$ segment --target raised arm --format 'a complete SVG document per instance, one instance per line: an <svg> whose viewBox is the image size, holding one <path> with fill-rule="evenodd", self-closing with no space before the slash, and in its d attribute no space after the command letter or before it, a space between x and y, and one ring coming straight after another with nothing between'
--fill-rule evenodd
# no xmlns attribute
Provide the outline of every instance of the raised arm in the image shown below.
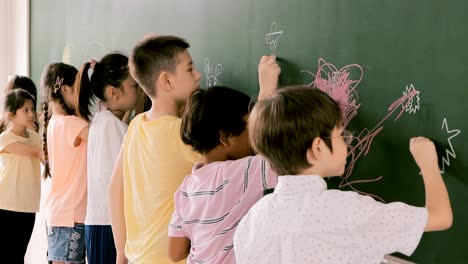
<svg viewBox="0 0 468 264"><path fill-rule="evenodd" d="M422 137L418 137L410 139L410 150L417 164L421 170L425 188L426 207L428 211L428 218L425 231L438 231L447 229L451 227L453 219L453 215L448 193L440 172L436 150L433 142L426 138Z"/></svg>
<svg viewBox="0 0 468 264"><path fill-rule="evenodd" d="M278 87L278 83L279 75L281 74L281 70L279 66L276 61L276 56L262 56L258 68L258 73L260 90L259 92L258 99L261 100L269 97L275 93Z"/></svg>

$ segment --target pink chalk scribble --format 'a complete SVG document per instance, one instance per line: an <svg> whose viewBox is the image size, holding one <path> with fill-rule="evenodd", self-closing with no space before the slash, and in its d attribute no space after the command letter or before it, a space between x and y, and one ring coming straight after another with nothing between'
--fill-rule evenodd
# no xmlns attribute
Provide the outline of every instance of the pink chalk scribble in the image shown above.
<svg viewBox="0 0 468 264"><path fill-rule="evenodd" d="M384 122L396 112L398 113L394 120L395 121L399 119L405 111L407 107L420 92L415 89L405 94L395 101L388 107L387 114L381 121L370 130L368 128L364 128L358 135L353 137L349 146L347 167L343 176L341 176L342 180L339 186L341 188L347 186L354 190L364 194L372 196L377 199L383 201L383 199L373 194L365 193L354 188L352 184L368 182L374 182L382 179L382 175L374 179L348 181L353 171L355 164L362 155L367 155L370 149L370 147L374 139L384 128Z"/></svg>
<svg viewBox="0 0 468 264"><path fill-rule="evenodd" d="M306 70L302 71L314 76L316 79L306 86L312 86L321 90L329 95L338 102L343 113L343 119L345 128L351 120L357 115L357 111L360 106L358 102L359 98L356 89L357 86L361 81L363 77L363 70L361 66L357 64L353 64L347 65L339 69L334 65L320 58L318 62L318 69L316 74ZM358 76L355 80L349 78L353 70L356 71Z"/></svg>
<svg viewBox="0 0 468 264"><path fill-rule="evenodd" d="M309 71L302 70L316 78L307 85L322 90L338 102L343 113L343 122L345 128L357 114L358 110L361 105L356 88L363 78L363 70L361 66L357 64L353 64L347 65L339 69L334 65L320 58L318 62L318 69L316 75ZM361 191L356 189L352 184L373 182L381 180L383 175L373 179L353 180L349 180L355 165L359 158L368 154L374 138L383 130L385 121L389 118L396 112L398 113L394 120L398 120L412 105L413 99L421 93L411 85L411 89L406 89L401 97L394 101L387 109L387 113L380 122L379 122L371 129L366 128L362 129L360 133L353 137L349 145L348 160L344 175L341 176L340 188L348 186L353 190L363 194L371 196L383 202L385 201L379 196ZM357 72L357 78L351 79L352 71Z"/></svg>

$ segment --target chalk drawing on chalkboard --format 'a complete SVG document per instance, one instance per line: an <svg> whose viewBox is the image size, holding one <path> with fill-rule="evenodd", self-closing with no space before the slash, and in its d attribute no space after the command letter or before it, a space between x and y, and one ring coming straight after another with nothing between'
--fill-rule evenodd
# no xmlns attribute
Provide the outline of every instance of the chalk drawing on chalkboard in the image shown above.
<svg viewBox="0 0 468 264"><path fill-rule="evenodd" d="M456 153L454 148L452 144L452 139L459 135L462 131L458 129L454 129L450 130L448 126L448 123L446 118L444 118L442 123L442 127L441 129L446 131L450 136L447 139L449 145L449 149L446 149L445 152L446 155L442 157L442 163L441 174L444 174L446 170L446 167L450 166L450 164L451 158L456 159Z"/></svg>
<svg viewBox="0 0 468 264"><path fill-rule="evenodd" d="M362 155L367 155L374 139L384 128L384 122L389 118L399 109L401 109L394 120L398 120L405 111L406 108L413 99L421 92L415 89L403 95L395 101L388 107L386 116L371 129L365 128L355 137L350 142L348 154L349 161L347 164L344 175L342 176L342 180L339 186L341 188L347 186L356 191L364 194L372 196L382 201L384 200L374 194L365 193L354 188L352 184L368 182L372 182L380 180L383 176L380 176L374 179L349 181L348 180L352 173L355 164Z"/></svg>
<svg viewBox="0 0 468 264"><path fill-rule="evenodd" d="M318 61L318 69L316 74L306 70L301 71L314 76L314 80L306 86L312 86L321 90L329 95L338 102L343 113L343 120L345 129L351 119L355 117L360 106L358 94L356 88L363 78L363 70L361 66L357 64L353 64L347 65L339 69L334 65L326 61L321 57Z"/></svg>
<svg viewBox="0 0 468 264"><path fill-rule="evenodd" d="M345 128L357 114L361 105L357 90L357 86L361 81L363 77L363 70L361 66L357 64L350 64L339 68L321 58L318 61L318 69L315 74L310 71L304 70L302 71L314 77L314 80L307 85L321 90L331 96L339 105L343 113L343 123ZM419 97L420 91L416 90L412 84L404 91L402 96L393 102L387 109L387 113L381 121L371 129L365 128L358 133L354 133L350 131L346 130L349 133L353 134L353 138L349 141L348 162L345 169L345 173L341 177L342 180L339 186L341 188L348 186L355 191L364 194L369 195L379 200L383 201L383 199L373 194L363 192L355 188L353 184L379 181L383 176L372 179L354 180L349 179L356 163L362 156L366 156L369 152L374 138L384 129L384 122L392 116L396 112L398 113L394 120L398 120L401 116L408 108L415 112L420 108L414 108L414 104L419 103Z"/></svg>
<svg viewBox="0 0 468 264"><path fill-rule="evenodd" d="M217 64L214 70L215 71L211 71L210 66L210 62L208 58L205 58L204 61L204 69L207 80L206 81L206 87L211 87L216 85L220 85L219 75L221 75L223 71L222 65L221 64Z"/></svg>
<svg viewBox="0 0 468 264"><path fill-rule="evenodd" d="M272 22L271 27L271 31L265 35L265 40L267 45L269 45L271 52L272 50L272 55L275 55L276 53L276 49L278 45L278 41L283 34L285 32L278 30L277 22Z"/></svg>
<svg viewBox="0 0 468 264"><path fill-rule="evenodd" d="M401 106L404 107L405 107L405 111L408 113L416 113L420 108L420 102L419 91L412 100L410 100L406 106ZM406 94L415 90L413 84L410 84L409 88L407 85L405 91L403 91L403 95L407 95Z"/></svg>

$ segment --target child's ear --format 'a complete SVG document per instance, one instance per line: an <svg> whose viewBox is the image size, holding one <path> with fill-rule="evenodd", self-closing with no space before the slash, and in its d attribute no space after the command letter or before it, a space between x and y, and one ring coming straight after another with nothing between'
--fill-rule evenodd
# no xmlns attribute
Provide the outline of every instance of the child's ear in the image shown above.
<svg viewBox="0 0 468 264"><path fill-rule="evenodd" d="M5 116L8 121L9 121L14 118L14 114L10 112L6 112L8 113L5 113Z"/></svg>
<svg viewBox="0 0 468 264"><path fill-rule="evenodd" d="M69 96L67 95L71 96L75 96L73 86L63 85L62 85L60 89L60 94L61 92L62 97Z"/></svg>
<svg viewBox="0 0 468 264"><path fill-rule="evenodd" d="M170 90L172 87L172 83L171 76L168 72L162 71L164 72L161 72L158 79L158 83L161 88L165 90Z"/></svg>
<svg viewBox="0 0 468 264"><path fill-rule="evenodd" d="M219 139L222 145L224 145L226 147L230 145L229 138L229 134L224 131L220 131L219 134Z"/></svg>
<svg viewBox="0 0 468 264"><path fill-rule="evenodd" d="M120 90L117 88L113 86L110 85L105 88L105 96L109 98L118 99L118 98L120 94Z"/></svg>
<svg viewBox="0 0 468 264"><path fill-rule="evenodd" d="M68 91L67 88L67 86L66 85L62 85L59 90L59 91L62 96L62 97L66 95Z"/></svg>
<svg viewBox="0 0 468 264"><path fill-rule="evenodd" d="M308 148L306 154L308 163L312 165L314 164L323 157L324 151L324 147L325 143L320 137L316 137L312 142L311 146Z"/></svg>

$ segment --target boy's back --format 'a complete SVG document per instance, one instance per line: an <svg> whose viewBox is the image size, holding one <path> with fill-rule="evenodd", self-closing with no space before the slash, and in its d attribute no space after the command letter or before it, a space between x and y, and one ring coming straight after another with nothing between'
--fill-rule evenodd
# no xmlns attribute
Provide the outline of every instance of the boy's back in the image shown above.
<svg viewBox="0 0 468 264"><path fill-rule="evenodd" d="M136 263L172 263L167 256L167 228L173 209L173 195L185 175L189 173L194 163L200 160L200 156L192 152L190 148L182 143L179 134L181 119L174 116L164 116L151 121L145 121L145 114L139 114L131 123L123 143L123 176L125 217L127 229L127 240L125 252L129 260Z"/></svg>
<svg viewBox="0 0 468 264"><path fill-rule="evenodd" d="M424 232L448 229L452 223L452 213L449 198L439 170L437 156L434 144L426 138L418 137L410 139L410 151L419 167L425 184L426 200L426 208L420 208L398 203L382 204L370 198L356 193L333 190L328 191L324 178L342 175L345 171L346 160L348 156L347 149L352 139L344 135L343 116L338 103L322 91L303 86L284 88L268 99L258 102L251 113L249 121L249 137L254 148L267 159L272 167L281 175L274 193L264 199L250 210L248 214L239 224L234 241L236 258L241 263L380 263L386 254L400 252L409 255L413 252Z"/></svg>
<svg viewBox="0 0 468 264"><path fill-rule="evenodd" d="M410 256L417 246L424 231L427 219L427 209L412 206L402 203L383 204L374 200L368 196L360 195L354 192L345 192L337 190L326 190L327 185L321 176L281 176L274 193L259 201L243 219L236 232L235 241L236 256L239 263L381 263L383 255L397 251Z"/></svg>
<svg viewBox="0 0 468 264"><path fill-rule="evenodd" d="M213 162L202 167L202 163L194 167L191 175L187 176L175 194L175 212L169 228L169 237L189 237L191 242L191 252L187 259L187 263L234 263L235 258L233 250L233 237L237 226L243 215L247 213L251 206L261 199L265 190L276 186L277 177L268 164L261 156L257 155L233 161Z"/></svg>

